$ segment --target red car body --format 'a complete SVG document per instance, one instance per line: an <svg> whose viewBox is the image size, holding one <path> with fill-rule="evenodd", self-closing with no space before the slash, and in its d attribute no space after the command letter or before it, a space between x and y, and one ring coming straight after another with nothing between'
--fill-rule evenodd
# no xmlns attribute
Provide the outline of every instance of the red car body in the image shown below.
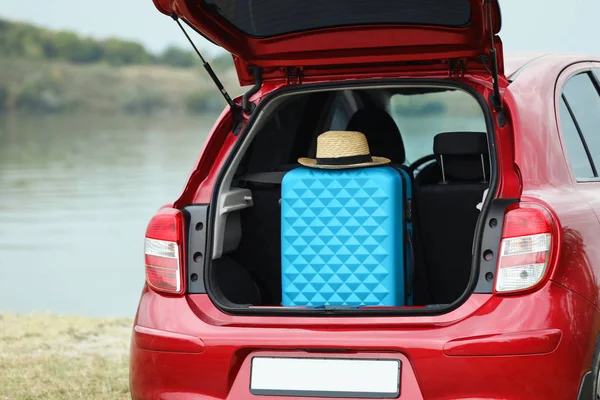
<svg viewBox="0 0 600 400"><path fill-rule="evenodd" d="M256 355L310 357L313 351L320 357L385 358L399 359L402 363L400 399L448 400L453 399L595 399L593 358L600 327L600 222L600 180L577 181L566 156L560 129L559 100L563 85L577 71L600 67L600 59L573 55L547 55L530 61L518 71L518 79L500 79L499 84L508 123L502 127L494 117L500 181L496 198L518 199L522 202L542 204L549 210L556 229L553 267L547 278L529 292L515 295L473 294L459 307L444 315L354 318L247 316L228 315L217 308L206 294L165 295L145 286L140 302L131 343L131 391L133 399L291 399L286 397L252 395L249 390L250 358ZM217 175L238 137L231 134L232 116L228 107L217 121L182 194L170 207L209 203ZM302 84L338 81L347 79L424 78L449 79L448 71L430 66L388 68L384 70L365 69L357 66L304 77ZM468 69L461 77L451 77L472 87L487 99L493 94L492 80L479 69ZM274 71L251 99L257 104L268 94L291 83ZM170 1L157 1L160 10L189 17L186 2L176 2L173 9ZM507 58L506 69L516 70L526 60ZM445 58L465 51L448 47L439 57ZM239 69L245 57L235 57ZM314 37L295 38L312 43ZM361 62L370 62L372 55L365 55ZM244 82L250 77L240 73L240 80Z"/></svg>

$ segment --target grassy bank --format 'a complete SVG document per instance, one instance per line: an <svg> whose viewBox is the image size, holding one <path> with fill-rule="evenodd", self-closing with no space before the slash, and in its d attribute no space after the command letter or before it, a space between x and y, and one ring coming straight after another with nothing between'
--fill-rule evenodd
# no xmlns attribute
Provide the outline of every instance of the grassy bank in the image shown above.
<svg viewBox="0 0 600 400"><path fill-rule="evenodd" d="M128 351L132 322L128 319L99 319L79 317L64 317L41 314L33 314L20 316L0 314L0 400L43 399L128 399Z"/></svg>
<svg viewBox="0 0 600 400"><path fill-rule="evenodd" d="M111 115L116 113L134 115L173 115L188 113L194 114L210 112L220 112L225 104L217 89L202 68L177 68L161 65L138 65L116 66L102 63L86 64L74 64L62 61L37 61L25 59L0 57L0 113L51 114L81 112ZM217 72L232 94L241 93L235 72L231 67Z"/></svg>

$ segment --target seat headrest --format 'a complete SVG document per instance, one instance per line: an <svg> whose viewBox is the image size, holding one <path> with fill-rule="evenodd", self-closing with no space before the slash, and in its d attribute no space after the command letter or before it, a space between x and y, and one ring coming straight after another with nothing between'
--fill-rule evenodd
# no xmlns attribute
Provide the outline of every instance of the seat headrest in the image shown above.
<svg viewBox="0 0 600 400"><path fill-rule="evenodd" d="M362 132L366 136L369 146L371 155L389 158L393 164L403 164L405 161L405 151L403 142L400 131L392 117L384 110L377 108L364 108L355 112L348 123L346 130Z"/></svg>
<svg viewBox="0 0 600 400"><path fill-rule="evenodd" d="M478 132L448 132L436 135L434 139L434 152L438 161L442 168L443 181L486 181L489 177L489 154L486 133Z"/></svg>
<svg viewBox="0 0 600 400"><path fill-rule="evenodd" d="M487 137L486 133L480 132L448 132L444 133L440 133L434 137L434 154L439 155L449 155L458 156L479 155L488 153Z"/></svg>

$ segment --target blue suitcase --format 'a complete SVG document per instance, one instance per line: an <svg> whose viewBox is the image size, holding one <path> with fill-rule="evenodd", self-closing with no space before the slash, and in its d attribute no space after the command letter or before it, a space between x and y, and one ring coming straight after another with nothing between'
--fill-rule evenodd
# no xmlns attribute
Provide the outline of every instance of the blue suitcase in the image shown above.
<svg viewBox="0 0 600 400"><path fill-rule="evenodd" d="M400 306L411 304L412 254L411 242L412 226L410 221L412 189L411 177L405 170L388 166L367 168L338 170L324 170L300 167L287 173L282 180L282 306L326 306Z"/></svg>

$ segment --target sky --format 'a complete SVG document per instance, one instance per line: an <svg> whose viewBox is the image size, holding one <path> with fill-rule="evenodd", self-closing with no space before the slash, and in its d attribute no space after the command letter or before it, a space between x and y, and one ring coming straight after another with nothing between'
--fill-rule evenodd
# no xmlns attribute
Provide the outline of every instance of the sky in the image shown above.
<svg viewBox="0 0 600 400"><path fill-rule="evenodd" d="M174 44L184 47L189 46L180 31L172 20L156 10L151 0L26 0L22 1L8 0L0 0L0 17L30 22L50 28L72 30L97 38L113 36L142 42L145 46L153 51L160 51L170 44ZM503 18L503 25L501 33L505 49L509 51L564 51L600 54L600 40L598 40L598 15L600 15L600 0L500 0ZM194 33L199 45L209 54L214 54L220 50Z"/></svg>

